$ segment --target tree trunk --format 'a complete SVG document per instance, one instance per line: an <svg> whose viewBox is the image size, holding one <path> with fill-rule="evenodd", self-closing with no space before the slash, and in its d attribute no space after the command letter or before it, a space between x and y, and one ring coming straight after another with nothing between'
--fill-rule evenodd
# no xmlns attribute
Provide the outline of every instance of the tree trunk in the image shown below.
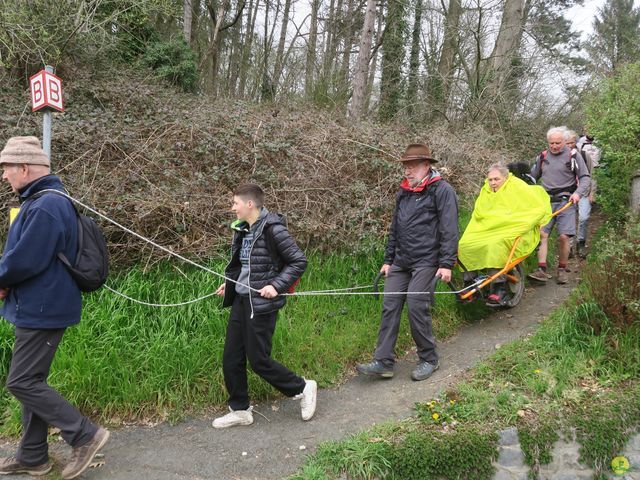
<svg viewBox="0 0 640 480"><path fill-rule="evenodd" d="M345 99L348 91L351 53L354 41L354 25L355 23L353 19L354 9L354 0L349 0L347 6L346 14L344 17L345 30L342 56L342 60L340 70L340 88L343 92Z"/></svg>
<svg viewBox="0 0 640 480"><path fill-rule="evenodd" d="M458 49L460 21L462 10L461 0L450 0L449 7L446 13L444 39L437 70L437 76L431 83L431 93L434 103L434 111L438 111L446 117L452 82L455 69L455 57Z"/></svg>
<svg viewBox="0 0 640 480"><path fill-rule="evenodd" d="M484 73L489 78L488 87L488 92L493 98L499 95L501 90L505 88L508 79L512 71L512 62L517 54L520 46L524 27L522 23L524 18L523 12L524 6L524 0L506 0L499 32L495 42L492 54L487 65L488 71Z"/></svg>
<svg viewBox="0 0 640 480"><path fill-rule="evenodd" d="M224 22L227 12L231 9L231 0L223 0L216 9L213 0L207 0L207 7L213 24L212 27L211 38L209 48L209 54L211 65L211 71L209 87L209 92L215 95L217 87L217 81L218 75L221 37L221 33L225 30L235 25L240 17L244 8L245 2L243 1L238 3L235 16L226 25Z"/></svg>
<svg viewBox="0 0 640 480"><path fill-rule="evenodd" d="M213 25L209 47L210 66L209 91L210 93L215 95L215 91L217 86L218 67L219 61L220 31L227 9L230 5L228 0L220 3L220 4L216 10L211 1L208 3L208 7Z"/></svg>
<svg viewBox="0 0 640 480"><path fill-rule="evenodd" d="M200 0L191 0L192 6L192 23L190 43L191 47L196 50L199 57L201 53L200 42L198 42L198 37L200 22L200 18L202 13L201 2Z"/></svg>
<svg viewBox="0 0 640 480"><path fill-rule="evenodd" d="M353 94L349 110L349 116L356 119L361 117L364 113L365 99L367 91L368 70L370 58L373 30L376 14L376 0L367 0L367 4L363 27L360 41L360 45L355 70L353 86Z"/></svg>
<svg viewBox="0 0 640 480"><path fill-rule="evenodd" d="M402 67L404 59L404 51L405 9L404 0L389 0L387 9L385 33L383 40L382 72L379 115L382 120L390 120L399 112L402 95Z"/></svg>
<svg viewBox="0 0 640 480"><path fill-rule="evenodd" d="M283 66L284 49L286 40L287 28L292 0L285 0L285 4L282 23L281 25L280 36L277 49L274 69L273 80L275 89L277 90L282 72Z"/></svg>
<svg viewBox="0 0 640 480"><path fill-rule="evenodd" d="M191 43L192 19L192 13L193 15L192 6L192 0L183 0L183 36L185 41L189 46Z"/></svg>
<svg viewBox="0 0 640 480"><path fill-rule="evenodd" d="M317 34L318 12L320 0L312 0L311 7L311 20L308 44L306 59L305 76L305 95L309 98L312 94L315 77L317 51L316 53L317 45Z"/></svg>
<svg viewBox="0 0 640 480"><path fill-rule="evenodd" d="M253 6L253 0L250 0L247 21L247 30L245 36L239 77L238 95L240 98L244 98L245 94L247 79L249 71L255 29L255 25L258 9L260 2L259 0L255 0L255 6ZM252 13L252 7L254 8Z"/></svg>
<svg viewBox="0 0 640 480"><path fill-rule="evenodd" d="M241 66L243 51L243 47L241 39L242 21L238 26L232 30L230 37L229 48L229 56L227 74L227 83L226 90L228 95L235 97L237 93L237 89L239 73Z"/></svg>
<svg viewBox="0 0 640 480"><path fill-rule="evenodd" d="M378 9L377 20L375 49L374 50L369 71L369 75L365 102L364 113L368 112L370 108L370 103L374 85L375 77L377 69L379 52L379 46L381 45L383 30L383 23L384 17L383 12L384 4L384 0L383 0Z"/></svg>
<svg viewBox="0 0 640 480"><path fill-rule="evenodd" d="M422 0L415 0L414 24L413 25L411 51L410 50L409 76L407 94L407 110L410 116L414 114L417 98L419 67L420 41L421 35L422 9L423 9Z"/></svg>
<svg viewBox="0 0 640 480"><path fill-rule="evenodd" d="M325 31L327 36L326 40L323 60L322 77L322 81L327 85L328 85L334 58L336 53L334 44L335 42L335 37L337 10L335 7L335 0L331 0L329 10L325 24Z"/></svg>

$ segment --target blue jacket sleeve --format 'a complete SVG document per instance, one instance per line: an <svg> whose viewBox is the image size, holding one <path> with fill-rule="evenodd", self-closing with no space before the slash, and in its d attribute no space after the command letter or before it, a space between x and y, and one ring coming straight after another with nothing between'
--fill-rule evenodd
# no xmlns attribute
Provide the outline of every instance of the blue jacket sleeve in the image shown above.
<svg viewBox="0 0 640 480"><path fill-rule="evenodd" d="M43 272L56 257L57 253L62 250L63 245L64 233L61 222L49 213L39 208L31 208L26 214L27 216L23 225L19 240L14 244L10 250L5 251L0 261L0 286L4 288L11 287Z"/></svg>

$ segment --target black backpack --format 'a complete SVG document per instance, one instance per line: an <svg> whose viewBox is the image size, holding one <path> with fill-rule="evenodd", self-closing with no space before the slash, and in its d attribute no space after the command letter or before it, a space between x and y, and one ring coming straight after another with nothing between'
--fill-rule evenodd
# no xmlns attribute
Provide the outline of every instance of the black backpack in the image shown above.
<svg viewBox="0 0 640 480"><path fill-rule="evenodd" d="M530 174L530 169L529 165L525 162L514 162L507 165L508 170L515 176L530 185L536 185L536 181Z"/></svg>
<svg viewBox="0 0 640 480"><path fill-rule="evenodd" d="M68 270L82 292L91 292L97 290L105 284L108 276L108 251L105 238L100 228L92 218L79 213L74 203L64 193L51 189L31 195L27 200L39 198L47 193L54 193L69 199L77 216L78 246L77 254L73 264L61 251L56 255Z"/></svg>

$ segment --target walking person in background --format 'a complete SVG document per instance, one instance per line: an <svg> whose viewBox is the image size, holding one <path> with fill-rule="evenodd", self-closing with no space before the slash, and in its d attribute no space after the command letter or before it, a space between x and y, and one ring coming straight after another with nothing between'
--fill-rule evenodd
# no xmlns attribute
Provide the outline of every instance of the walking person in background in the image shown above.
<svg viewBox="0 0 640 480"><path fill-rule="evenodd" d="M22 438L15 456L0 459L0 475L20 474L45 475L53 468L49 461L47 437L49 425L57 427L62 437L72 448L72 459L62 472L62 479L72 479L81 475L89 466L98 450L104 446L110 436L108 431L93 424L46 382L51 365L66 328L80 322L82 302L80 290L64 264L56 257L60 251L68 258L75 258L78 249L76 212L69 200L54 193L36 194L46 189L64 190L61 180L50 172L50 161L36 137L12 137L0 154L0 165L3 171L2 177L19 197L21 204L20 211L10 227L0 265L0 297L4 300L1 315L15 326L15 342L6 384L7 388L22 405Z"/></svg>
<svg viewBox="0 0 640 480"><path fill-rule="evenodd" d="M547 192L551 199L552 212L556 212L570 201L573 205L556 216L542 229L540 245L538 252L538 268L529 274L529 278L541 282L548 282L547 267L548 238L556 224L558 229L559 255L557 274L557 284L564 284L568 282L567 266L570 249L570 238L576 235L576 206L580 199L588 195L590 188L590 176L586 165L582 157L577 150L566 146L566 128L556 127L547 131L548 150L543 151L538 157L531 173L534 178L541 181L542 186Z"/></svg>
<svg viewBox="0 0 640 480"><path fill-rule="evenodd" d="M583 157L590 175L591 184L589 193L578 202L578 224L576 248L576 252L580 258L585 258L588 230L588 222L591 215L592 207L595 201L596 189L596 184L594 176L594 169L599 167L600 157L600 149L594 145L594 138L588 135L580 138L579 143L574 143L578 135L574 132L570 132L570 136L572 143L569 139L567 145L576 147Z"/></svg>
<svg viewBox="0 0 640 480"><path fill-rule="evenodd" d="M234 190L232 210L238 218L231 226L235 230L232 243L231 260L225 271L228 280L218 288L217 294L224 297L223 305L231 308L226 335L223 357L223 369L225 384L229 394L229 413L213 420L213 427L220 428L253 424L253 415L249 400L246 364L248 360L254 372L286 396L301 400L301 414L303 420L309 420L315 415L317 387L315 380L306 380L271 358L272 337L275 330L278 311L284 306L286 297L282 296L297 282L306 269L307 259L288 232L282 215L271 213L264 206L264 193L257 184L244 184Z"/></svg>

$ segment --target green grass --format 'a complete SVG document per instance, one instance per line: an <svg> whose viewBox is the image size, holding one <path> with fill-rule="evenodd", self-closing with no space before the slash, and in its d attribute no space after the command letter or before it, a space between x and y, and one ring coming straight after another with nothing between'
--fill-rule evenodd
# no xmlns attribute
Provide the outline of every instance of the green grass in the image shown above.
<svg viewBox="0 0 640 480"><path fill-rule="evenodd" d="M220 297L213 297L189 306L173 308L152 308L135 304L103 289L86 297L81 325L67 329L52 368L50 383L83 412L104 422L117 424L124 420L157 419L179 419L185 415L223 404L226 400L221 364L228 309L222 309ZM316 379L324 386L340 382L356 361L370 358L375 346L382 299L369 296L290 298L280 314L273 342L273 356L299 374ZM138 267L109 279L109 285L135 298L156 303L171 303L196 298L215 290L221 281L204 271L164 263L145 273ZM382 251L378 248L358 255L338 254L328 256L310 255L310 264L297 291L344 287L371 284L381 265ZM452 334L469 314L459 309L452 294L439 297L434 310L434 327L439 339ZM20 426L18 404L4 388L0 394L1 434L18 435ZM6 377L13 344L12 325L0 321L0 378ZM250 372L250 393L255 401L280 394ZM398 350L402 351L413 344L405 318L399 335ZM216 271L223 271L224 263L215 263L208 266Z"/></svg>
<svg viewBox="0 0 640 480"><path fill-rule="evenodd" d="M619 455L631 435L640 429L640 319L624 322L607 317L588 284L584 284L574 291L567 302L546 319L534 334L502 347L475 368L466 380L430 401L416 404L416 415L411 419L362 432L343 441L321 446L294 478L300 480L348 478L352 479L439 478L492 478L492 466L485 461L496 452L495 432L510 426L517 427L526 462L532 467L533 479L540 466L551 462L553 443L562 435L574 435L581 445L581 460L595 469L597 478L604 478L613 457ZM628 276L621 266L608 271L610 284L597 286L615 295ZM608 248L627 245L625 237L635 238L633 231L613 239L602 237ZM635 249L619 249L623 266L627 257L633 259ZM433 459L445 459L452 450L456 455L448 467ZM599 256L589 268L598 268ZM366 471L357 465L370 465Z"/></svg>
<svg viewBox="0 0 640 480"><path fill-rule="evenodd" d="M416 405L416 415L410 420L362 432L343 441L320 447L293 479L341 479L344 472L351 479L386 478L414 478L411 473L396 477L406 467L408 472L420 471L424 474L416 478L466 478L461 465L476 465L478 470L473 478L491 478L491 470L476 456L479 449L491 453L496 441L488 434L510 426L518 428L527 463L535 469L551 460L551 448L559 433L574 430L582 446L581 459L600 473L605 471L615 455L620 453L625 443L640 425L640 322L625 330L614 329L597 305L581 289L561 308L545 321L535 334L503 347L475 368L469 378L433 400ZM446 457L453 445L439 443L441 438L460 433L456 446L457 460L450 469L430 470L430 458ZM384 449L375 458L376 473L351 472L371 448ZM414 464L399 467L398 458L414 458ZM430 451L421 456L414 454L419 445ZM306 477L306 467L312 472L324 472L324 477L315 473ZM368 443L373 437L380 446L372 448ZM476 439L465 448L469 435Z"/></svg>

